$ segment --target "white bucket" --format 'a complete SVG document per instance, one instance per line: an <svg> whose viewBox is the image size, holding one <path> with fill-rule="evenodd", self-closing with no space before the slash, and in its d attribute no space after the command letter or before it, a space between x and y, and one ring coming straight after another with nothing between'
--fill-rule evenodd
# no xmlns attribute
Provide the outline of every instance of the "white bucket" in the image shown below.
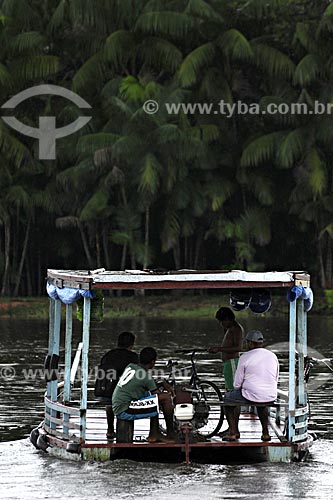
<svg viewBox="0 0 333 500"><path fill-rule="evenodd" d="M176 404L175 408L174 413L175 418L180 421L187 421L192 419L194 415L194 405L190 403L183 403L181 404Z"/></svg>

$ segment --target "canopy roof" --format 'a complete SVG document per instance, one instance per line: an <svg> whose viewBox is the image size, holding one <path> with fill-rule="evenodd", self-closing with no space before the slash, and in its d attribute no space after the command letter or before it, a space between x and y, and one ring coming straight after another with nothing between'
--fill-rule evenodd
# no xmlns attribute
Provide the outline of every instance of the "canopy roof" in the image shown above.
<svg viewBox="0 0 333 500"><path fill-rule="evenodd" d="M310 275L304 271L291 271L279 272L275 271L265 272L248 272L239 270L225 271L199 271L186 269L177 271L162 271L144 270L107 271L103 268L92 271L84 270L60 270L48 269L47 274L47 281L61 288L65 287L81 289L103 288L108 289L161 289L238 288L255 288L288 287L301 284L306 287L310 286Z"/></svg>

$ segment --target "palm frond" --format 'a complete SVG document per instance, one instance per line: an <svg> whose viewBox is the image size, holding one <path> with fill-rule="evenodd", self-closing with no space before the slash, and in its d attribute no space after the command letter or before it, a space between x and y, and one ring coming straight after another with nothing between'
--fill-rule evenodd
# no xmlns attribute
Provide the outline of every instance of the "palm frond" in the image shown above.
<svg viewBox="0 0 333 500"><path fill-rule="evenodd" d="M126 161L131 162L135 161L135 159L139 157L139 153L142 148L142 141L137 137L127 135L129 136L124 136L118 139L114 144L112 150L112 156L113 160L121 162L122 161Z"/></svg>
<svg viewBox="0 0 333 500"><path fill-rule="evenodd" d="M143 9L143 12L145 12L160 11L165 10L165 0L148 0L146 4Z"/></svg>
<svg viewBox="0 0 333 500"><path fill-rule="evenodd" d="M323 116L317 121L315 131L317 141L323 145L331 151L332 151L333 147L333 117Z"/></svg>
<svg viewBox="0 0 333 500"><path fill-rule="evenodd" d="M308 168L308 182L311 190L315 198L322 195L327 186L327 170L326 165L322 158L321 154L319 152L317 148L311 148L306 157L305 161Z"/></svg>
<svg viewBox="0 0 333 500"><path fill-rule="evenodd" d="M141 82L134 76L131 75L124 78L121 83L119 89L121 97L126 101L130 102L139 103L144 101L144 93L145 89Z"/></svg>
<svg viewBox="0 0 333 500"><path fill-rule="evenodd" d="M86 158L78 164L71 167L67 168L58 174L56 178L57 182L62 186L66 188L71 187L69 186L77 185L82 183L82 179L86 179L91 176L92 173L95 173L96 168L91 158Z"/></svg>
<svg viewBox="0 0 333 500"><path fill-rule="evenodd" d="M5 88L5 86L9 86L11 83L12 78L8 70L4 65L0 63L0 82Z"/></svg>
<svg viewBox="0 0 333 500"><path fill-rule="evenodd" d="M173 74L177 70L181 63L182 59L182 54L178 47L169 41L158 37L147 37L140 46L140 51L146 64L154 68L167 71Z"/></svg>
<svg viewBox="0 0 333 500"><path fill-rule="evenodd" d="M16 59L11 68L13 73L15 77L30 80L41 78L48 78L59 71L60 64L60 60L57 56L43 55L39 55L21 59Z"/></svg>
<svg viewBox="0 0 333 500"><path fill-rule="evenodd" d="M72 0L68 3L67 1L69 18L73 25L83 26L86 28L91 28L95 29L97 33L106 33L108 24L109 21L105 7L102 2L97 2L100 4L96 6L96 0L93 2L90 0Z"/></svg>
<svg viewBox="0 0 333 500"><path fill-rule="evenodd" d="M323 14L319 25L320 30L326 30L331 33L333 32L333 4L330 2Z"/></svg>
<svg viewBox="0 0 333 500"><path fill-rule="evenodd" d="M186 57L182 63L179 70L179 75L180 81L183 86L188 87L196 83L199 78L202 74L203 70L211 63L214 57L215 53L215 49L214 44L210 42L196 48L189 54Z"/></svg>
<svg viewBox="0 0 333 500"><path fill-rule="evenodd" d="M107 114L110 118L110 120L103 128L105 132L110 131L122 129L122 126L128 123L133 113L132 107L133 109L132 103L125 102L121 99L117 97L108 98L108 101L105 106Z"/></svg>
<svg viewBox="0 0 333 500"><path fill-rule="evenodd" d="M6 202L10 204L11 205L18 207L22 207L26 209L30 208L32 204L31 195L27 191L22 185L12 185L8 190L6 196Z"/></svg>
<svg viewBox="0 0 333 500"><path fill-rule="evenodd" d="M119 87L122 81L122 77L120 76L115 76L117 77L113 78L106 83L102 89L101 94L104 98L110 98L113 96L117 96L119 92Z"/></svg>
<svg viewBox="0 0 333 500"><path fill-rule="evenodd" d="M289 168L295 166L296 162L300 159L304 152L306 145L308 141L308 137L304 129L299 128L290 132L286 131L285 136L281 141L278 146L277 155L277 162L279 166L285 168Z"/></svg>
<svg viewBox="0 0 333 500"><path fill-rule="evenodd" d="M40 33L36 31L31 31L29 32L21 33L12 38L9 42L9 49L14 52L19 54L33 50L33 49L41 51L44 49L47 44L46 38Z"/></svg>
<svg viewBox="0 0 333 500"><path fill-rule="evenodd" d="M294 38L294 42L299 41L300 43L306 50L311 51L311 48L313 44L312 39L312 35L311 28L309 23L299 22L296 24L296 28Z"/></svg>
<svg viewBox="0 0 333 500"><path fill-rule="evenodd" d="M195 16L201 19L218 22L223 22L223 20L219 13L210 5L206 1L202 0L189 0L189 1L185 10L185 13L190 15Z"/></svg>
<svg viewBox="0 0 333 500"><path fill-rule="evenodd" d="M232 104L233 102L233 98L232 91L228 82L221 72L213 67L209 67L205 72L202 78L201 83L200 90L200 94L212 100L212 101L223 100L224 102Z"/></svg>
<svg viewBox="0 0 333 500"><path fill-rule="evenodd" d="M261 208L254 207L247 210L244 215L241 216L240 220L240 224L242 229L247 236L253 241L262 246L268 244L271 238L270 221L269 215L266 210Z"/></svg>
<svg viewBox="0 0 333 500"><path fill-rule="evenodd" d="M228 56L233 60L247 60L252 59L253 55L253 51L251 45L244 35L238 30L233 28L227 31L221 36L218 38L217 43L221 50Z"/></svg>
<svg viewBox="0 0 333 500"><path fill-rule="evenodd" d="M145 100L150 99L155 99L159 98L162 92L163 88L163 86L153 81L150 81L150 82L146 84L144 91L144 98Z"/></svg>
<svg viewBox="0 0 333 500"><path fill-rule="evenodd" d="M140 15L136 23L135 29L144 33L161 35L174 37L176 39L185 37L189 32L194 27L195 23L193 18L185 14L171 11L165 11L161 12L148 12Z"/></svg>
<svg viewBox="0 0 333 500"><path fill-rule="evenodd" d="M0 6L4 15L19 25L23 31L27 31L31 29L31 27L40 23L40 19L39 14L35 9L31 1L25 0L3 0Z"/></svg>
<svg viewBox="0 0 333 500"><path fill-rule="evenodd" d="M160 175L162 171L162 167L154 154L148 152L143 159L141 165L139 172L139 191L143 193L149 193L153 195L157 192L160 182Z"/></svg>
<svg viewBox="0 0 333 500"><path fill-rule="evenodd" d="M191 131L191 135L197 139L199 139L208 144L213 142L219 139L220 137L220 128L217 126L213 124L201 124L203 125L198 125L192 128Z"/></svg>
<svg viewBox="0 0 333 500"><path fill-rule="evenodd" d="M286 104L291 105L290 99L283 98L279 96L273 95L262 97L259 102L261 114L267 116L270 123L275 123L283 127L286 127L291 124L295 121L294 115L290 112L286 113L282 112L276 112L272 114L272 109L276 110L283 109ZM273 104L274 108L271 108ZM279 106L284 106L280 108ZM307 107L304 108L307 109Z"/></svg>
<svg viewBox="0 0 333 500"><path fill-rule="evenodd" d="M32 161L31 154L28 148L18 139L13 135L7 133L4 127L0 126L0 150L5 158L19 168L24 164L28 164Z"/></svg>
<svg viewBox="0 0 333 500"><path fill-rule="evenodd" d="M220 210L233 192L233 187L231 182L226 179L224 179L219 182L215 179L213 181L209 182L205 185L204 191L205 193L211 201L211 208L214 213Z"/></svg>
<svg viewBox="0 0 333 500"><path fill-rule="evenodd" d="M165 215L162 233L162 252L166 252L172 249L176 245L180 232L180 223L179 216L176 211L168 209L170 210L166 210Z"/></svg>
<svg viewBox="0 0 333 500"><path fill-rule="evenodd" d="M280 51L270 46L258 43L253 43L252 46L254 53L255 64L270 76L273 77L285 77L291 79L293 75L295 67L294 63L288 56L284 54Z"/></svg>
<svg viewBox="0 0 333 500"><path fill-rule="evenodd" d="M330 223L324 227L320 232L319 235L319 239L321 239L326 233L333 241L333 223Z"/></svg>
<svg viewBox="0 0 333 500"><path fill-rule="evenodd" d="M61 25L63 25L66 16L67 10L68 5L67 0L60 0L58 5L53 13L49 23L48 28L51 32L53 32L59 29Z"/></svg>
<svg viewBox="0 0 333 500"><path fill-rule="evenodd" d="M302 86L306 86L313 83L316 79L320 73L321 69L321 64L317 56L313 54L307 54L298 64L296 67L294 77L294 82Z"/></svg>
<svg viewBox="0 0 333 500"><path fill-rule="evenodd" d="M179 141L181 139L182 135L182 134L177 125L171 124L164 124L159 127L153 132L153 141L161 145Z"/></svg>
<svg viewBox="0 0 333 500"><path fill-rule="evenodd" d="M136 49L136 45L135 34L125 30L118 30L111 34L107 39L105 43L104 52L105 59L115 67L120 69L127 64L128 60L134 55Z"/></svg>
<svg viewBox="0 0 333 500"><path fill-rule="evenodd" d="M81 212L79 217L81 221L93 221L97 219L106 209L108 205L108 194L102 190L97 190L91 197L83 208Z"/></svg>
<svg viewBox="0 0 333 500"><path fill-rule="evenodd" d="M72 81L73 90L79 93L85 91L88 87L93 88L96 92L96 82L103 81L104 71L103 63L101 53L97 53L88 59L78 70L75 74Z"/></svg>
<svg viewBox="0 0 333 500"><path fill-rule="evenodd" d="M112 146L119 138L119 136L115 134L105 133L98 133L96 134L92 134L86 135L80 138L77 145L77 150L79 154L92 154L96 151L100 149Z"/></svg>
<svg viewBox="0 0 333 500"><path fill-rule="evenodd" d="M256 198L262 205L269 206L273 204L274 200L274 184L270 176L261 173L257 173L259 174L249 176L248 184Z"/></svg>
<svg viewBox="0 0 333 500"><path fill-rule="evenodd" d="M249 143L244 149L241 158L241 166L257 166L273 158L276 152L278 145L283 138L286 132L278 131L280 132L274 132L260 136Z"/></svg>
<svg viewBox="0 0 333 500"><path fill-rule="evenodd" d="M124 184L125 179L125 175L124 172L120 168L115 165L113 165L111 169L104 179L104 185L106 189L110 189L109 188L114 186L115 185Z"/></svg>

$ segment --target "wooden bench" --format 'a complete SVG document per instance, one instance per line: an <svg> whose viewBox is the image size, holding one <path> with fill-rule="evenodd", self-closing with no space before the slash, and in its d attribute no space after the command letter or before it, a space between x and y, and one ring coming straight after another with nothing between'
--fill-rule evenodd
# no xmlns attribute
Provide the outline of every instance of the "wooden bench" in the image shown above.
<svg viewBox="0 0 333 500"><path fill-rule="evenodd" d="M119 443L131 443L133 442L134 430L134 420L128 420L116 418L116 442Z"/></svg>

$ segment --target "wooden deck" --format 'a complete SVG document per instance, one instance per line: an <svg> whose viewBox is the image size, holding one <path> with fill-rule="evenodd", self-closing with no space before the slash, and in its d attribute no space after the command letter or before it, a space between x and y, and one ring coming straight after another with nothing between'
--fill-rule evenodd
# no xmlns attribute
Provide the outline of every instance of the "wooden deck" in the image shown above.
<svg viewBox="0 0 333 500"><path fill-rule="evenodd" d="M279 461L288 462L294 459L295 445L286 442L281 431L271 419L270 434L273 439L269 442L261 442L261 426L256 414L242 411L240 418L239 427L241 435L239 440L235 442L222 441L221 437L215 436L206 441L199 441L193 440L189 436L189 442L185 443L185 438L176 444L156 443L148 443L146 439L149 431L149 419L135 421L133 444L128 444L112 442L107 442L106 435L107 423L104 409L89 409L87 415L87 430L85 443L81 445L81 454L83 459L111 460L123 458L145 461L176 462L192 461L204 463L221 463L257 461ZM48 440L53 447L50 451L56 451L55 448L62 448L64 454L67 443L56 437L48 436ZM71 416L71 422L79 424L79 417ZM222 430L227 429L227 423L223 422ZM66 451L66 459L70 455Z"/></svg>

